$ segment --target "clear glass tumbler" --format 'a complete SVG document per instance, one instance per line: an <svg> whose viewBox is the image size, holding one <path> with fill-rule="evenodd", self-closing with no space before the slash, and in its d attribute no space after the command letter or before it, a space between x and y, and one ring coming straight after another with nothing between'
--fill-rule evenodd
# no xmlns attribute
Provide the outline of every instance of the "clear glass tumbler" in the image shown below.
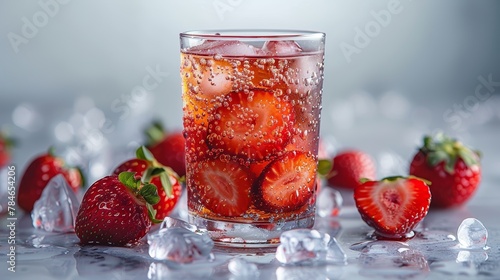
<svg viewBox="0 0 500 280"><path fill-rule="evenodd" d="M184 134L186 138L186 178L190 222L206 229L213 240L219 245L237 247L269 247L278 245L280 233L295 228L310 228L314 225L316 188L317 156L320 124L325 34L319 32L280 30L210 30L185 32L180 34L181 48L181 66Z"/></svg>

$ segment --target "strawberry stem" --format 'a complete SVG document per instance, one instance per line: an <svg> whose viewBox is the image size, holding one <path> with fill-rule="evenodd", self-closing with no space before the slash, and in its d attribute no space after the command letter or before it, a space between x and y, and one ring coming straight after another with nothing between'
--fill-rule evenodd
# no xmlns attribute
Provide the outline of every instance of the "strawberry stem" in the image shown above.
<svg viewBox="0 0 500 280"><path fill-rule="evenodd" d="M118 176L119 181L123 184L131 191L135 194L136 194L141 182L140 181L140 180L135 179L135 172L121 172Z"/></svg>
<svg viewBox="0 0 500 280"><path fill-rule="evenodd" d="M320 176L323 177L327 176L330 172L333 167L333 163L331 160L325 159L320 159L318 162L318 167L317 171Z"/></svg>
<svg viewBox="0 0 500 280"><path fill-rule="evenodd" d="M170 197L172 194L172 188L173 188L168 174L166 173L162 173L158 176L160 176L160 180L165 191L167 197Z"/></svg>
<svg viewBox="0 0 500 280"><path fill-rule="evenodd" d="M157 204L160 200L160 198L158 195L157 187L155 185L151 184L145 184L139 191L139 195L140 195L145 199L147 203L153 205Z"/></svg>
<svg viewBox="0 0 500 280"><path fill-rule="evenodd" d="M164 127L161 122L162 121L157 120L153 121L150 127L146 129L145 133L148 139L147 144L149 146L151 146L162 141L165 136L165 131Z"/></svg>
<svg viewBox="0 0 500 280"><path fill-rule="evenodd" d="M139 159L145 160L153 164L154 163L156 163L156 159L155 159L153 154L144 146L140 146L136 151L136 157Z"/></svg>
<svg viewBox="0 0 500 280"><path fill-rule="evenodd" d="M432 168L444 161L444 168L447 173L453 174L454 172L455 165L458 159L462 159L468 167L479 164L480 153L478 151L474 151L470 149L457 140L449 137L439 132L433 139L431 136L425 136L423 142L423 146L420 150L423 154L427 156L427 162Z"/></svg>
<svg viewBox="0 0 500 280"><path fill-rule="evenodd" d="M148 211L148 215L150 219L153 223L157 224L162 222L163 221L155 218L156 216L157 211L155 210L151 204L147 203L146 206Z"/></svg>
<svg viewBox="0 0 500 280"><path fill-rule="evenodd" d="M18 145L18 140L14 138L7 136L8 135L4 132L0 131L0 141L3 141L5 148L9 150L13 148Z"/></svg>

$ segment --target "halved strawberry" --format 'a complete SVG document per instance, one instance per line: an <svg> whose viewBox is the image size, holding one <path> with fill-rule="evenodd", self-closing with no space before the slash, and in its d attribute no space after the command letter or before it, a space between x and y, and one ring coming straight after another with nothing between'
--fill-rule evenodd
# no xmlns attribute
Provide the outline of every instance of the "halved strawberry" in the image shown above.
<svg viewBox="0 0 500 280"><path fill-rule="evenodd" d="M187 179L188 191L194 191L199 198L201 203L208 209L216 214L227 217L233 217L242 215L249 207L251 202L250 195L250 191L254 178L253 174L246 167L234 162L223 161L218 159L199 162L193 165L193 169Z"/></svg>
<svg viewBox="0 0 500 280"><path fill-rule="evenodd" d="M411 234L413 229L426 215L430 206L431 194L429 188L426 182L419 178L410 176L408 178L396 176L383 179L379 181L366 181L354 190L354 197L357 208L363 220L370 226L374 228L377 235L391 239L398 239L407 237Z"/></svg>
<svg viewBox="0 0 500 280"><path fill-rule="evenodd" d="M314 156L304 152L296 151L291 151L273 161L263 171L255 183L252 191L254 203L259 209L270 212L287 212L295 210L305 205L314 193L316 181L317 161Z"/></svg>
<svg viewBox="0 0 500 280"><path fill-rule="evenodd" d="M209 123L208 130L208 143L210 148L218 150L223 153L233 155L246 159L256 161L266 159L282 150L290 140L292 126L294 119L294 114L291 104L282 97L274 95L272 92L259 89L254 89L249 91L244 91L232 92L226 96L222 106L217 109L213 120Z"/></svg>

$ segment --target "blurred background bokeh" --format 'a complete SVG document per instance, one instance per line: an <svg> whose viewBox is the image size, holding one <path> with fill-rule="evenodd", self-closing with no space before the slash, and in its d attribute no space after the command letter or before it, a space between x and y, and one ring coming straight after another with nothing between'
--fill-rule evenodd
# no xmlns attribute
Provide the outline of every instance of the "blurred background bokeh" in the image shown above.
<svg viewBox="0 0 500 280"><path fill-rule="evenodd" d="M0 1L0 128L20 141L14 152L13 162L21 169L30 158L54 145L71 163L85 163L92 178L106 173L144 139L142 131L152 119L161 119L170 130L182 129L182 106L179 70L179 32L196 29L246 28L300 29L321 31L327 33L322 125L321 133L328 151L332 153L341 148L355 147L371 153L383 167L379 172L383 175L402 170L424 134L441 130L462 138L474 146L497 143L499 139L481 136L481 131L500 131L500 1L432 0L309 1L301 0L276 1L262 0L107 1L89 0L42 0L38 1Z"/></svg>

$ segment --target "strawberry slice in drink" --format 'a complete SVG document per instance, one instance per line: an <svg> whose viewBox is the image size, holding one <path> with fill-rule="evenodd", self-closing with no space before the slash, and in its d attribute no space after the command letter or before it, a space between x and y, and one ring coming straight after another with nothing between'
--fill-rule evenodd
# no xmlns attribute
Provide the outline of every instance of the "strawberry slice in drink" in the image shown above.
<svg viewBox="0 0 500 280"><path fill-rule="evenodd" d="M293 109L290 103L281 97L275 96L272 92L260 89L254 89L249 91L244 91L232 92L226 96L222 106L216 110L214 118L209 124L208 129L208 141L209 147L222 153L237 156L246 160L255 161L267 160L280 153L290 140L294 117Z"/></svg>
<svg viewBox="0 0 500 280"><path fill-rule="evenodd" d="M219 159L209 160L196 163L193 168L192 176L188 178L188 184L195 193L191 195L198 197L201 203L208 209L216 214L227 217L232 217L241 216L249 207L251 202L250 195L250 190L255 177L246 167L234 162L223 161Z"/></svg>
<svg viewBox="0 0 500 280"><path fill-rule="evenodd" d="M298 151L291 151L280 157L275 160L266 167L253 186L252 192L255 206L262 210L269 212L288 212L298 209L307 203L314 193L316 181L317 161L313 156L307 153Z"/></svg>

